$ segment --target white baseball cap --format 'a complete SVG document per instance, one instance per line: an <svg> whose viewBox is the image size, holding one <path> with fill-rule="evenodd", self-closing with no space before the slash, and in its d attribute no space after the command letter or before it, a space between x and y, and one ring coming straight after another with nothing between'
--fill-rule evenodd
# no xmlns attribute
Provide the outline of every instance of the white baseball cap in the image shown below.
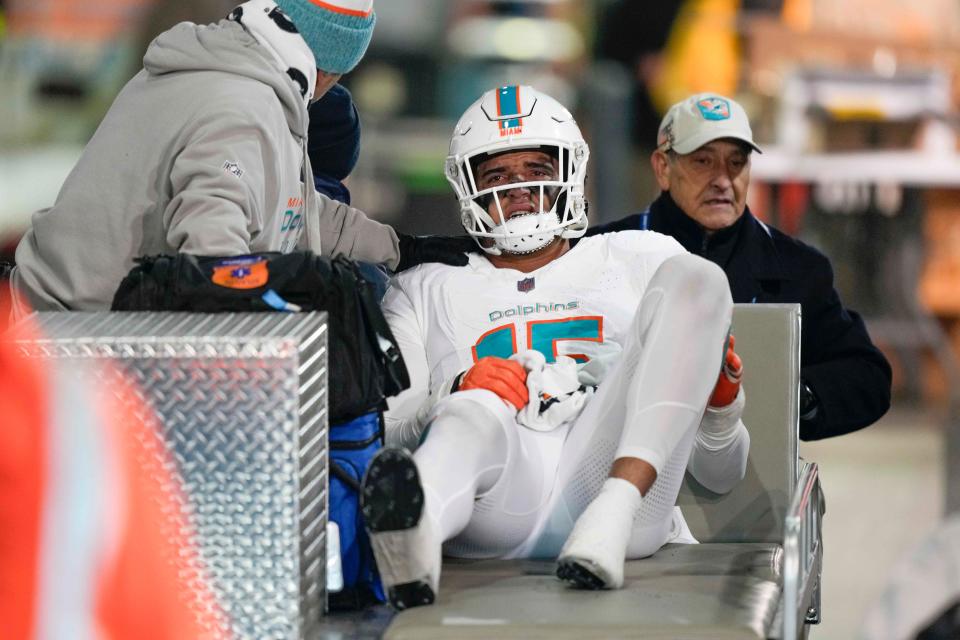
<svg viewBox="0 0 960 640"><path fill-rule="evenodd" d="M763 152L753 141L751 127L745 111L741 105L732 99L713 93L700 93L689 97L671 107L662 120L658 131L657 148L663 151L672 150L682 155L687 154L712 141L723 138L732 138L745 142L758 152Z"/></svg>

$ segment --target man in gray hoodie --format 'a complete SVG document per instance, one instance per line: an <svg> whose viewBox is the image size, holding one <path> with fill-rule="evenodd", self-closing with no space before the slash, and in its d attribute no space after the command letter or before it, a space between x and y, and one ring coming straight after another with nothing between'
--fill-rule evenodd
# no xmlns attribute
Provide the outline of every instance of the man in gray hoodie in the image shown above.
<svg viewBox="0 0 960 640"><path fill-rule="evenodd" d="M462 253L442 252L443 243L398 236L393 229L367 218L364 213L315 192L307 149L308 104L322 95L359 62L367 48L375 22L372 0L251 0L238 6L224 21L204 26L183 22L155 38L144 58L144 67L121 91L62 187L53 207L37 212L16 251L16 266L11 277L17 315L27 310L108 310L115 290L138 256L183 253L221 256L301 249L382 264L398 270L427 259L465 263Z"/></svg>

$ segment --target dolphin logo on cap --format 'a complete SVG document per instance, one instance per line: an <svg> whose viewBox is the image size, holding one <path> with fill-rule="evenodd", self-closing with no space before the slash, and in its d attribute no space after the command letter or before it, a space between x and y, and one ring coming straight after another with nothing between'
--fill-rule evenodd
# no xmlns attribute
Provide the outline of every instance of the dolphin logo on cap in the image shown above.
<svg viewBox="0 0 960 640"><path fill-rule="evenodd" d="M724 120L729 119L731 115L729 101L718 97L703 98L697 102L697 107L704 119L711 120Z"/></svg>

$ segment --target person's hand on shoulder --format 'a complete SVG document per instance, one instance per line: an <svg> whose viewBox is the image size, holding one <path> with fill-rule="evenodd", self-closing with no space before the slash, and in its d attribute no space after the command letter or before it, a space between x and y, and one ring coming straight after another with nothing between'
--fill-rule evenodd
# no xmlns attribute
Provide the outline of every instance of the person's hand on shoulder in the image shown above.
<svg viewBox="0 0 960 640"><path fill-rule="evenodd" d="M400 272L423 263L437 262L453 266L465 266L468 261L468 253L478 252L482 250L470 236L416 236L398 233L400 259L395 271Z"/></svg>

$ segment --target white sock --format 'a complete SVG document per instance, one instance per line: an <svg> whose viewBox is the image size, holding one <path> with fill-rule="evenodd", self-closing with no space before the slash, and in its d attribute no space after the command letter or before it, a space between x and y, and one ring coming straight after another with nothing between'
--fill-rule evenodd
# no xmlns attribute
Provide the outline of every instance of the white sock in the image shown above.
<svg viewBox="0 0 960 640"><path fill-rule="evenodd" d="M620 588L623 583L624 560L635 517L639 510L642 498L638 489L629 481L618 478L607 478L598 494L578 519L559 556L559 562L564 563L574 562L588 570L603 582L605 588Z"/></svg>

